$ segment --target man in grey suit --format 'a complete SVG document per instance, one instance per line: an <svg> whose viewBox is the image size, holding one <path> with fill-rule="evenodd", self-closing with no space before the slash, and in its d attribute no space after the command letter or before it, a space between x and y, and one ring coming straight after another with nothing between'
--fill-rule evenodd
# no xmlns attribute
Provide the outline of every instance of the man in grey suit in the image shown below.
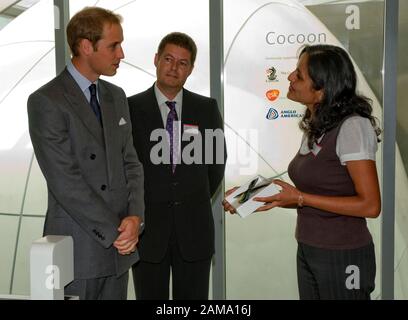
<svg viewBox="0 0 408 320"><path fill-rule="evenodd" d="M68 235L74 238L74 281L66 287L65 292L83 299L127 299L128 269L140 258L136 249L139 235L143 228L144 212L143 168L134 149L127 100L122 89L108 82L98 79L100 75L113 76L124 56L121 45L123 38L121 17L108 10L90 6L77 13L70 21L67 27L67 37L73 56L65 71L29 96L28 105L29 130L36 157L47 182L48 192L48 206L43 235Z"/></svg>

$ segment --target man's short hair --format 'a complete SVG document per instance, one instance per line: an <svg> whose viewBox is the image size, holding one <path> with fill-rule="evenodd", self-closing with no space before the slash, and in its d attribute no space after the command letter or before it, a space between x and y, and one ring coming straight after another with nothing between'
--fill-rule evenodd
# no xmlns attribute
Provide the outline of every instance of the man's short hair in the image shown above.
<svg viewBox="0 0 408 320"><path fill-rule="evenodd" d="M194 41L191 37L184 33L178 32L173 32L171 33L166 35L161 41L158 48L158 54L159 56L163 53L164 49L167 44L171 44L176 45L185 49L189 51L191 55L191 64L194 65L197 53L197 49L196 45Z"/></svg>
<svg viewBox="0 0 408 320"><path fill-rule="evenodd" d="M121 24L122 20L121 16L112 12L112 11L97 7L86 7L74 15L69 22L67 28L67 40L72 53L75 57L79 55L78 48L79 42L83 39L88 39L92 44L96 51L96 44L102 37L105 24Z"/></svg>

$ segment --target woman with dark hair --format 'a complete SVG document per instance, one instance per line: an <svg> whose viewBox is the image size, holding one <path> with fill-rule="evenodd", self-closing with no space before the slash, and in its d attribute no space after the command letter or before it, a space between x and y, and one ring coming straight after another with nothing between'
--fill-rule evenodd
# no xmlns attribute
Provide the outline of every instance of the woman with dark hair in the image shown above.
<svg viewBox="0 0 408 320"><path fill-rule="evenodd" d="M370 299L370 293L374 290L376 269L374 246L365 218L376 218L381 212L381 199L375 161L378 138L380 131L372 114L372 108L368 100L356 93L356 73L348 54L341 48L329 45L305 46L301 52L296 70L289 75L290 86L287 97L306 106L307 110L299 126L304 133L300 149L288 166L288 173L295 186L291 185L280 180L273 181L282 188L280 193L273 196L254 199L266 203L256 211L266 211L274 207L297 208L296 238L298 242L297 263L298 286L300 299ZM224 201L224 209L234 213L234 208Z"/></svg>

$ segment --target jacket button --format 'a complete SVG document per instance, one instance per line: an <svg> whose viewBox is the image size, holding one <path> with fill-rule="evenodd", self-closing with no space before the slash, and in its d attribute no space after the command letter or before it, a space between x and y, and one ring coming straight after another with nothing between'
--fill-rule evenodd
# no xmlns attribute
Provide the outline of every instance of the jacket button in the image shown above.
<svg viewBox="0 0 408 320"><path fill-rule="evenodd" d="M102 191L105 191L106 189L106 185L102 185L101 188Z"/></svg>
<svg viewBox="0 0 408 320"><path fill-rule="evenodd" d="M95 160L96 159L96 155L95 154L91 154L90 157L91 160Z"/></svg>

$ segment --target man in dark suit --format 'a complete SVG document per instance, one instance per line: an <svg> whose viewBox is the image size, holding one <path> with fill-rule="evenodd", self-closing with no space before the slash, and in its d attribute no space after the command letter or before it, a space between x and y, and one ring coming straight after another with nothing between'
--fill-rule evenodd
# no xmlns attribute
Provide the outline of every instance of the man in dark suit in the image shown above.
<svg viewBox="0 0 408 320"><path fill-rule="evenodd" d="M67 37L73 56L72 60L61 74L29 96L28 103L29 130L36 157L46 180L48 189L48 206L43 235L68 235L74 238L74 281L66 287L65 294L78 296L82 299L127 299L128 270L139 259L136 246L144 217L143 168L133 147L130 119L126 96L122 89L108 82L98 79L100 75L114 76L124 55L120 44L123 40L121 17L110 11L95 7L90 7L78 12L70 21L67 27Z"/></svg>
<svg viewBox="0 0 408 320"><path fill-rule="evenodd" d="M141 237L139 245L140 261L133 268L133 272L137 299L169 299L169 285L170 269L172 276L172 299L208 299L209 279L211 260L214 250L214 224L211 205L211 199L223 179L226 157L223 130L223 122L218 109L216 100L193 93L182 87L193 69L197 49L194 41L186 34L175 32L163 37L154 60L156 68L157 80L151 88L129 98L135 148L144 167L145 179L146 231ZM213 138L207 133L215 133L217 137ZM168 135L161 135L163 131Z"/></svg>

